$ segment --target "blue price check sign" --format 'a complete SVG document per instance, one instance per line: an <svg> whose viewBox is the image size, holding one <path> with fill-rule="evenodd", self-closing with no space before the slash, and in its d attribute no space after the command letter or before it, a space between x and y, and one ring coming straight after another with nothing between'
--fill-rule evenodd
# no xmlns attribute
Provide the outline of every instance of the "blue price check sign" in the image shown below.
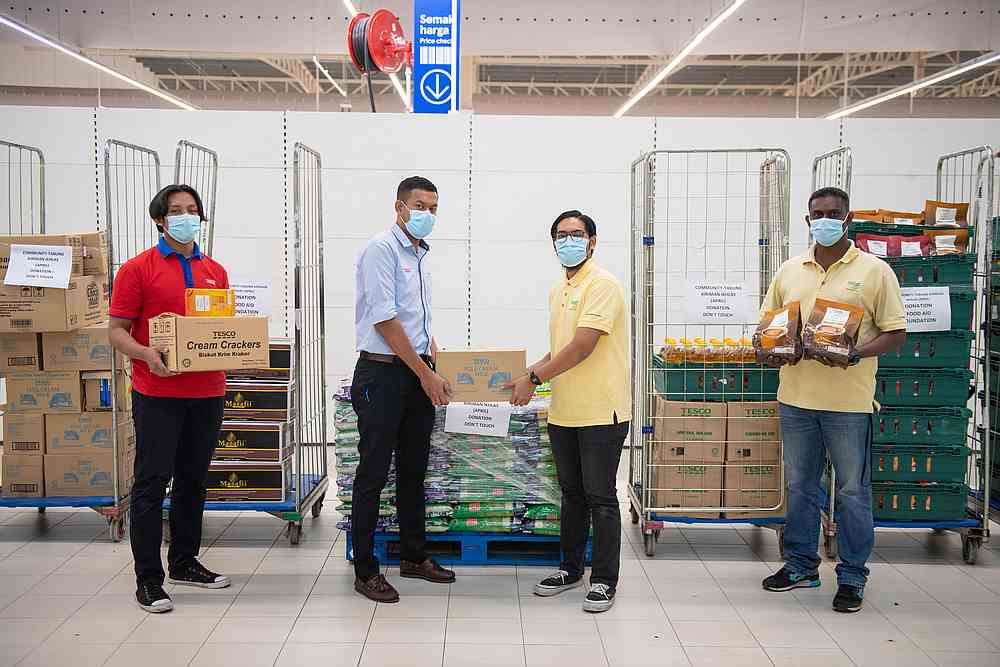
<svg viewBox="0 0 1000 667"><path fill-rule="evenodd" d="M414 0L413 79L415 83L413 98L413 111L417 113L445 113L459 110L460 31L461 15L459 0Z"/></svg>

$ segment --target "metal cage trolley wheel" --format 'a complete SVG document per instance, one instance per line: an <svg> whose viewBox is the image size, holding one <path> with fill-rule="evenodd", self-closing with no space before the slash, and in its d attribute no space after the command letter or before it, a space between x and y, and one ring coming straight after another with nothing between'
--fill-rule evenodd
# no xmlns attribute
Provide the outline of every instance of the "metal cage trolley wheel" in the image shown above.
<svg viewBox="0 0 1000 667"><path fill-rule="evenodd" d="M785 498L784 470L776 410L777 371L757 364L749 339L757 322L757 312L773 276L788 255L790 158L784 149L657 150L645 154L631 165L631 202L630 283L631 293L634 441L630 450L628 487L632 522L640 524L646 555L654 556L658 537L665 524L749 524L774 528L782 546Z"/></svg>

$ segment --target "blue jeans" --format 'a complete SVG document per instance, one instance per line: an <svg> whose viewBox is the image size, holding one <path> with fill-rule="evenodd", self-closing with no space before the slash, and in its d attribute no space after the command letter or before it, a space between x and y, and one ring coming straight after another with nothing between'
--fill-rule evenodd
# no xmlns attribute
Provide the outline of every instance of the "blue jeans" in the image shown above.
<svg viewBox="0 0 1000 667"><path fill-rule="evenodd" d="M809 410L781 404L779 409L788 493L788 504L784 540L786 567L792 574L805 575L816 574L821 561L818 555L821 480L825 461L825 453L829 453L836 476L836 513L838 547L841 560L836 569L839 583L863 587L869 573L866 563L874 546L870 461L872 437L871 414Z"/></svg>

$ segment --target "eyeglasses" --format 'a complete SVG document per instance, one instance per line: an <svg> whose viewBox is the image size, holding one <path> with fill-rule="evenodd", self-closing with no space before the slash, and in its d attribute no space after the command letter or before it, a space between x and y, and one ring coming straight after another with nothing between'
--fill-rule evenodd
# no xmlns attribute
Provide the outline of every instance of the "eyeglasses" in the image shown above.
<svg viewBox="0 0 1000 667"><path fill-rule="evenodd" d="M588 237L587 232L582 230L576 230L569 232L557 232L555 236L557 241L565 239L571 237L577 239L587 239Z"/></svg>

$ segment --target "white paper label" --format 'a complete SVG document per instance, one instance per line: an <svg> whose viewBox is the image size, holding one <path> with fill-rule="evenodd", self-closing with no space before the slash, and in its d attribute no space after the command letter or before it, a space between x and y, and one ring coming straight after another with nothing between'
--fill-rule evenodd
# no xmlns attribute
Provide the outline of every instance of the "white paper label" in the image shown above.
<svg viewBox="0 0 1000 667"><path fill-rule="evenodd" d="M10 248L10 257L4 284L9 285L57 288L64 289L68 287L72 266L72 249L68 246L32 245L13 244Z"/></svg>
<svg viewBox="0 0 1000 667"><path fill-rule="evenodd" d="M901 225L915 225L917 221L912 218L906 218L898 217L893 219L894 224Z"/></svg>
<svg viewBox="0 0 1000 667"><path fill-rule="evenodd" d="M452 433L506 437L509 431L509 424L513 407L509 404L477 403L452 403L447 406L446 411L445 431Z"/></svg>
<svg viewBox="0 0 1000 667"><path fill-rule="evenodd" d="M243 279L231 282L230 288L234 290L236 299L235 312L237 316L253 316L270 317L272 313L272 286L270 282L250 279Z"/></svg>
<svg viewBox="0 0 1000 667"><path fill-rule="evenodd" d="M769 327L786 327L788 323L789 319L789 310L783 310L773 318Z"/></svg>
<svg viewBox="0 0 1000 667"><path fill-rule="evenodd" d="M209 295L196 295L195 300L195 308L197 312L208 312L211 307L211 301Z"/></svg>
<svg viewBox="0 0 1000 667"><path fill-rule="evenodd" d="M743 283L713 283L689 282L685 300L685 314L686 324L744 324L750 322L751 310Z"/></svg>
<svg viewBox="0 0 1000 667"><path fill-rule="evenodd" d="M828 325L843 326L848 322L850 315L850 311L829 307L828 307L820 324L821 325L827 324Z"/></svg>
<svg viewBox="0 0 1000 667"><path fill-rule="evenodd" d="M901 288L902 297L907 321L907 331L912 333L921 332L943 331L951 329L951 314L950 287L909 287Z"/></svg>
<svg viewBox="0 0 1000 667"><path fill-rule="evenodd" d="M953 253L957 253L956 240L957 237L952 235L939 235L935 237L935 246L938 252Z"/></svg>
<svg viewBox="0 0 1000 667"><path fill-rule="evenodd" d="M957 208L947 208L939 207L936 208L935 219L936 224L956 224L957 216Z"/></svg>
<svg viewBox="0 0 1000 667"><path fill-rule="evenodd" d="M912 256L922 256L921 242L903 241L901 243L901 255L905 257Z"/></svg>
<svg viewBox="0 0 1000 667"><path fill-rule="evenodd" d="M868 240L867 242L869 253L879 257L888 257L888 246L886 241Z"/></svg>

